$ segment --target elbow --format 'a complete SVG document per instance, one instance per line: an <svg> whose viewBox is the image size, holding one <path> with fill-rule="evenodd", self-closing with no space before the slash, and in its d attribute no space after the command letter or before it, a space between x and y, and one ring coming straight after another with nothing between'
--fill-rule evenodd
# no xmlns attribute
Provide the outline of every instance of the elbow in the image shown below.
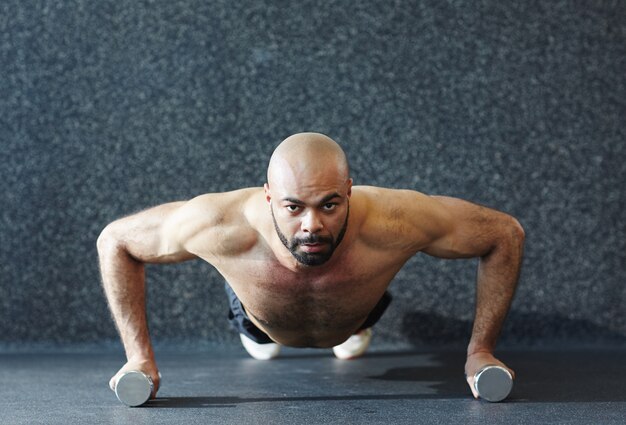
<svg viewBox="0 0 626 425"><path fill-rule="evenodd" d="M513 233L515 238L523 243L525 239L525 231L523 227L520 222L516 219L512 217L512 227Z"/></svg>
<svg viewBox="0 0 626 425"><path fill-rule="evenodd" d="M105 227L101 232L96 241L97 250L100 256L110 251L120 247L121 243L121 239L116 231L115 221Z"/></svg>
<svg viewBox="0 0 626 425"><path fill-rule="evenodd" d="M510 240L512 241L515 246L522 250L524 245L525 239L525 231L523 227L520 222L516 219L510 216L510 221L507 227Z"/></svg>
<svg viewBox="0 0 626 425"><path fill-rule="evenodd" d="M494 237L488 251L480 257L484 257L483 258L500 255L504 255L505 252L507 256L512 255L516 257L521 257L524 248L525 234L524 229L518 220L510 216L508 216L498 224L498 230L494 233Z"/></svg>

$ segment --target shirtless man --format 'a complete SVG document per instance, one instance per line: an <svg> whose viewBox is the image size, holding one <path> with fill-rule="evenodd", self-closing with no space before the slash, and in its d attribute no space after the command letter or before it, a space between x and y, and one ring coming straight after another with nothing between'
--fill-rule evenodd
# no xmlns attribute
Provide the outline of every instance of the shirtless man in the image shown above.
<svg viewBox="0 0 626 425"><path fill-rule="evenodd" d="M245 315L258 338L241 337L249 352L266 347L336 347L356 334L356 345L368 345L373 310L379 310L391 280L409 259L419 251L443 259L479 257L475 318L465 366L468 383L475 397L474 374L487 364L505 365L493 356L496 341L515 292L523 250L524 232L517 220L506 214L454 198L426 195L412 190L395 190L366 186L353 186L344 152L332 139L318 133L300 133L287 138L274 151L268 167L267 182L263 188L249 188L226 193L206 194L187 201L164 204L113 222L104 229L97 242L104 289L127 355L127 362L109 382L113 390L120 375L129 370L141 370L154 380L153 398L159 386L159 375L146 321L144 263L173 263L199 258L213 265L227 281L231 297L241 308L237 315Z"/></svg>

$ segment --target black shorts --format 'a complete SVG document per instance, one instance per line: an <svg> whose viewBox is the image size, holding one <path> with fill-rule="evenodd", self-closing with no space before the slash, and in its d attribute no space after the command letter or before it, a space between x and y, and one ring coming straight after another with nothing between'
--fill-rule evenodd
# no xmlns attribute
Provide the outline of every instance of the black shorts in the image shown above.
<svg viewBox="0 0 626 425"><path fill-rule="evenodd" d="M273 343L269 336L257 327L250 320L243 306L230 286L226 281L225 284L225 290L227 294L229 302L229 306L228 319L232 327L238 332L245 335L249 338L257 343L262 344ZM392 300L391 294L386 290L382 297L374 308L370 313L364 323L358 330L362 330L372 327L380 319Z"/></svg>

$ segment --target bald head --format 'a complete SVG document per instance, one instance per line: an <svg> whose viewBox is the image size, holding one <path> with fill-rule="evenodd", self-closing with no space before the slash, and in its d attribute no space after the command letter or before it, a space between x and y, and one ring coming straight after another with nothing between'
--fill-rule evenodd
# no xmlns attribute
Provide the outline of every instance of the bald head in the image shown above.
<svg viewBox="0 0 626 425"><path fill-rule="evenodd" d="M298 133L287 138L275 149L269 163L267 176L269 185L283 185L290 182L296 183L317 182L321 180L335 179L345 183L349 178L349 168L346 156L341 147L329 137L319 133Z"/></svg>
<svg viewBox="0 0 626 425"><path fill-rule="evenodd" d="M268 171L268 182L264 188L267 201L278 240L292 255L298 263L307 267L320 265L329 260L346 233L349 215L349 199L351 195L352 181L349 177L349 169L345 154L339 145L327 136L317 133L298 133L284 140L275 150L270 160Z"/></svg>

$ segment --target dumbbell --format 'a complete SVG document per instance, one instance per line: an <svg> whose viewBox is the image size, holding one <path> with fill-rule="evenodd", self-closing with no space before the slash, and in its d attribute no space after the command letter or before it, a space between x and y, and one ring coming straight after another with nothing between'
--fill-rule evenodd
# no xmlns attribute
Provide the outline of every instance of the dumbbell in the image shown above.
<svg viewBox="0 0 626 425"><path fill-rule="evenodd" d="M490 402L498 402L504 400L509 394L513 385L513 378L510 372L506 369L500 366L492 365L488 365L479 370L475 375L474 383L474 387L480 398L484 399Z"/></svg>
<svg viewBox="0 0 626 425"><path fill-rule="evenodd" d="M135 370L129 371L120 376L115 387L115 393L119 401L124 404L131 407L140 406L148 401L152 393L154 385L151 377L140 371Z"/></svg>

